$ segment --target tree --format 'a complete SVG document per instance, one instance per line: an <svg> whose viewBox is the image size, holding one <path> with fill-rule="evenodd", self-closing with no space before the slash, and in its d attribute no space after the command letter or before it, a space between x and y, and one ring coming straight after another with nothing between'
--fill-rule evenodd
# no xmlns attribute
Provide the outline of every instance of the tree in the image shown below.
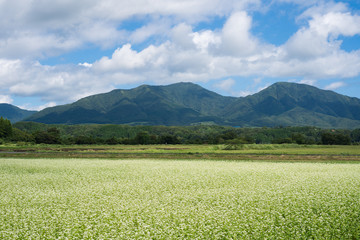
<svg viewBox="0 0 360 240"><path fill-rule="evenodd" d="M340 133L332 133L326 132L321 135L321 140L323 144L328 145L349 145L351 144L351 140L350 136Z"/></svg>
<svg viewBox="0 0 360 240"><path fill-rule="evenodd" d="M358 143L360 142L360 129L356 129L352 131L351 134L352 141Z"/></svg>
<svg viewBox="0 0 360 240"><path fill-rule="evenodd" d="M16 142L34 142L34 139L32 135L27 133L27 132L22 131L16 128L13 128L12 130L12 134L10 138L11 141Z"/></svg>
<svg viewBox="0 0 360 240"><path fill-rule="evenodd" d="M6 138L11 136L12 134L12 127L11 123L8 119L4 119L2 116L0 119L0 138Z"/></svg>
<svg viewBox="0 0 360 240"><path fill-rule="evenodd" d="M61 142L60 136L60 132L57 128L53 127L52 127L44 131L38 131L33 134L34 136L35 142L38 144L42 143L49 144L60 144Z"/></svg>
<svg viewBox="0 0 360 240"><path fill-rule="evenodd" d="M161 136L159 139L159 143L162 144L178 144L180 143L179 139L175 136L169 135L163 135L165 136Z"/></svg>
<svg viewBox="0 0 360 240"><path fill-rule="evenodd" d="M298 144L304 144L306 143L306 139L304 134L300 133L293 133L291 139L292 137L292 140Z"/></svg>
<svg viewBox="0 0 360 240"><path fill-rule="evenodd" d="M150 136L148 132L146 131L142 131L138 133L137 134L135 137L135 144L140 144L142 145L151 143L150 142Z"/></svg>
<svg viewBox="0 0 360 240"><path fill-rule="evenodd" d="M89 136L85 136L81 135L83 136L77 136L73 138L74 143L80 145L89 145L96 144L96 140L93 137Z"/></svg>
<svg viewBox="0 0 360 240"><path fill-rule="evenodd" d="M120 142L117 138L113 137L106 139L105 142L106 144L111 145L115 145L120 143Z"/></svg>

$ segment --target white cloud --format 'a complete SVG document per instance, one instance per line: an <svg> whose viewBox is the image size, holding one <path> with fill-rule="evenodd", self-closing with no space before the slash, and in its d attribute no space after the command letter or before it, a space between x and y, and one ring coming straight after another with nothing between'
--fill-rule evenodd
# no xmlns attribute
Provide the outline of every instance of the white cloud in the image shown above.
<svg viewBox="0 0 360 240"><path fill-rule="evenodd" d="M171 39L173 43L174 44L180 48L185 49L190 49L195 47L192 36L191 36L193 33L192 28L190 25L183 23L181 23L172 28L171 33Z"/></svg>
<svg viewBox="0 0 360 240"><path fill-rule="evenodd" d="M65 0L36 0L32 1L24 0L2 0L0 4L0 55L5 58L32 58L45 57L57 55L82 47L89 43L105 48L109 48L129 42L136 43L142 42L155 35L163 35L172 26L179 22L194 23L205 21L210 17L217 16L226 16L235 11L243 10L248 6L260 6L260 0L209 0L188 0L180 2L176 0L158 0L154 1L142 0L125 1L109 0L96 1L92 0L79 0L75 1ZM130 19L135 19L146 22L146 26L141 26L133 32L123 29L123 22Z"/></svg>
<svg viewBox="0 0 360 240"><path fill-rule="evenodd" d="M247 95L251 93L246 91L238 93L230 90L238 83L229 76L245 76L254 79L254 88L265 77L279 78L304 78L303 83L313 84L322 79L346 78L358 76L360 72L360 51L347 52L341 49L341 42L338 37L360 34L359 15L349 13L343 5L320 5L305 12L299 19L306 22L284 45L276 46L263 42L251 33L252 27L252 17L243 9L250 1L227 0L228 5L217 0L181 1L183 2L159 0L149 4L142 3L137 7L138 1L126 3L122 1L91 1L89 6L74 5L76 10L64 13L62 9L67 5L71 5L72 1L54 1L54 8L48 9L23 2L24 6L17 6L17 1L0 1L0 12L16 21L8 26L0 21L0 29L4 30L0 37L0 81L0 96L40 96L44 102L67 103L88 95L108 91L125 84L152 83L166 84L181 81L190 81L197 82L220 79L227 79L216 86L233 95ZM85 43L91 43L103 47L119 45L110 57L103 57L93 62L80 63L76 65L64 65L50 66L42 65L30 56L50 55L74 49ZM223 28L194 31L193 23L202 19L206 19L209 15L228 16ZM130 17L154 13L158 17L151 17L146 25L133 31L121 29L121 21ZM157 44L149 45L141 50L135 50L130 43L139 43L154 35L165 36ZM5 14L4 5L7 10L11 4L19 7L16 11L12 9L13 15ZM335 89L343 85L336 84L328 85L328 89ZM15 27L17 31L10 29L17 23L23 22L24 26ZM41 20L48 17L51 24ZM38 17L33 16L35 12L39 13ZM0 13L0 20L5 18Z"/></svg>
<svg viewBox="0 0 360 240"><path fill-rule="evenodd" d="M138 53L135 51L131 49L131 44L127 44L122 47L123 48L118 48L113 54L111 60L107 57L103 57L101 60L94 64L94 67L97 68L101 69L103 71L118 71L122 70L139 68L145 65L146 59L141 56L145 54Z"/></svg>
<svg viewBox="0 0 360 240"><path fill-rule="evenodd" d="M304 79L302 80L298 83L305 84L315 86L315 85L317 82L317 80L309 79Z"/></svg>
<svg viewBox="0 0 360 240"><path fill-rule="evenodd" d="M82 66L88 68L90 68L94 65L86 62L83 63L80 63L77 65Z"/></svg>
<svg viewBox="0 0 360 240"><path fill-rule="evenodd" d="M216 87L220 88L220 89L230 93L231 91L232 93L232 88L235 84L236 83L234 79L229 78L229 79L224 80L219 83L215 85Z"/></svg>
<svg viewBox="0 0 360 240"><path fill-rule="evenodd" d="M308 59L322 57L340 52L341 41L337 39L340 35L345 36L353 36L360 33L360 16L350 14L343 3L330 3L328 4L322 5L311 8L302 15L300 19L308 19L308 27L303 27L289 39L285 46L286 51L290 58Z"/></svg>
<svg viewBox="0 0 360 240"><path fill-rule="evenodd" d="M70 101L76 100L90 93L98 93L101 91L107 91L113 88L109 82L105 82L100 81L101 77L100 75L95 76L89 72L89 69L81 66L45 66L33 61L9 60L0 59L0 75L1 79L0 86L0 94L4 95L19 96L38 96L46 102L50 101L54 101L62 103L66 103Z"/></svg>
<svg viewBox="0 0 360 240"><path fill-rule="evenodd" d="M10 97L12 96L6 95L0 95L0 103L6 103L11 104L13 101L14 100Z"/></svg>
<svg viewBox="0 0 360 240"><path fill-rule="evenodd" d="M254 53L258 44L257 39L250 35L250 31L252 23L252 17L248 16L246 12L237 12L232 14L225 24L222 30L222 39L221 54L239 56L248 56Z"/></svg>
<svg viewBox="0 0 360 240"><path fill-rule="evenodd" d="M56 102L50 102L43 105L39 106L36 106L38 107L31 109L34 110L39 111L49 107L53 107L57 105Z"/></svg>
<svg viewBox="0 0 360 240"><path fill-rule="evenodd" d="M315 16L310 22L310 29L314 29L319 35L328 37L329 36L336 38L340 35L347 36L353 36L360 33L360 16L354 16L347 12L341 13L343 12L330 12L326 14L321 16Z"/></svg>
<svg viewBox="0 0 360 240"><path fill-rule="evenodd" d="M245 97L253 94L253 92L249 91L241 91L235 96L240 97Z"/></svg>
<svg viewBox="0 0 360 240"><path fill-rule="evenodd" d="M203 52L206 52L209 47L211 46L215 46L215 48L218 48L221 43L221 36L218 34L212 31L208 30L205 31L192 33L194 34L191 35L193 36L192 40L193 42L196 46L199 49Z"/></svg>
<svg viewBox="0 0 360 240"><path fill-rule="evenodd" d="M28 104L18 106L19 108L29 110L36 111L40 111L46 108L51 107L57 106L56 102L49 102L42 105L38 106L32 106L32 105L28 103Z"/></svg>
<svg viewBox="0 0 360 240"><path fill-rule="evenodd" d="M145 41L151 37L154 36L161 36L165 37L170 30L171 28L171 22L166 19L161 19L152 22L135 30L135 31L130 34L129 40L134 43L140 43Z"/></svg>
<svg viewBox="0 0 360 240"><path fill-rule="evenodd" d="M332 83L324 88L327 90L335 90L342 87L346 85L344 82L335 82L333 83Z"/></svg>

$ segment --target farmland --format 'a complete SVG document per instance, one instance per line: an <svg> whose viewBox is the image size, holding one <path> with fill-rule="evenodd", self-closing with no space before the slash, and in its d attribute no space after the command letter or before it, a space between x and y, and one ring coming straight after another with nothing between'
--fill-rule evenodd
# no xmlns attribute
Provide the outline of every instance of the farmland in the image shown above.
<svg viewBox="0 0 360 240"><path fill-rule="evenodd" d="M251 144L229 145L211 145L109 145L45 145L41 144L35 145L7 144L5 145L0 145L0 157L35 158L88 158L121 159L178 159L239 160L272 160L320 161L340 162L345 161L360 161L360 147L356 145L351 146L319 145L276 144Z"/></svg>
<svg viewBox="0 0 360 240"><path fill-rule="evenodd" d="M85 146L81 149L63 149L59 146L2 146L3 150L13 150L12 157L0 157L0 239L197 239L282 239L358 239L360 234L360 165L358 161L359 151L357 146L333 146L327 149L323 146L306 148L291 145L244 146L242 150L223 150L224 146L183 146L159 146L116 146L108 149L102 146L91 149ZM90 156L89 151L102 158L84 158L80 156ZM241 156L234 159L220 160L222 153L225 159L231 156ZM77 158L68 158L63 155L73 153ZM150 156L162 156L162 158L145 159ZM137 158L120 158L130 155ZM206 159L213 157L218 154L217 159Z"/></svg>

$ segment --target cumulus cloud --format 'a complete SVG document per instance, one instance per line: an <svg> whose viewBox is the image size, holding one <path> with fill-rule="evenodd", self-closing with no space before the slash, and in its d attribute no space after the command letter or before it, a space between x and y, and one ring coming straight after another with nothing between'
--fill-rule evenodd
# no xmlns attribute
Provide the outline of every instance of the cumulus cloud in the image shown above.
<svg viewBox="0 0 360 240"><path fill-rule="evenodd" d="M166 84L181 81L197 82L222 79L216 86L233 95L244 96L254 92L246 91L239 93L231 91L236 82L231 76L242 76L254 78L254 87L265 77L280 78L304 78L303 83L314 84L320 79L344 78L358 76L360 72L360 51L347 52L341 49L340 36L352 36L360 34L360 16L349 12L344 4L318 4L303 13L298 21L302 23L297 32L292 35L285 44L277 46L265 42L252 34L253 20L246 7L254 3L260 5L257 1L216 0L182 1L183 2L159 0L151 3L135 1L130 2L106 0L102 1L52 1L53 6L45 7L50 4L43 0L30 1L0 1L0 21L0 29L4 31L0 35L0 86L0 96L34 96L39 96L46 102L67 103L88 95L107 91L125 84L151 83ZM106 48L113 46L115 50L111 56L103 57L93 62L88 62L71 65L46 66L39 63L36 57L54 55L81 47L87 43ZM194 23L215 15L227 18L224 25L217 29L206 29L194 30ZM135 16L141 18L148 15L153 15L146 24L132 30L121 28L121 22ZM150 44L139 50L132 46L145 41L155 35L162 35L160 42ZM344 85L339 82L328 85L326 89L335 89Z"/></svg>
<svg viewBox="0 0 360 240"><path fill-rule="evenodd" d="M37 110L35 111L40 111L44 109L49 107L53 107L57 105L56 102L50 102L43 105L37 106L35 108L29 107L25 107L26 109Z"/></svg>
<svg viewBox="0 0 360 240"><path fill-rule="evenodd" d="M210 16L226 16L235 10L242 10L251 5L260 5L260 0L227 0L223 1L217 0L199 0L195 1L159 0L154 1L140 0L127 1L107 0L98 1L92 0L79 0L75 1L63 0L54 0L50 1L40 0L29 1L25 0L5 0L0 2L0 56L7 58L19 58L28 57L33 58L54 56L91 44L105 48L109 48L129 42L136 43L142 42L155 35L163 35L175 23L181 21L189 23L195 23L206 20ZM148 23L132 32L122 28L122 22L133 18L144 19Z"/></svg>
<svg viewBox="0 0 360 240"><path fill-rule="evenodd" d="M12 96L6 95L0 95L0 103L6 103L11 104L13 101L14 100L10 97Z"/></svg>
<svg viewBox="0 0 360 240"><path fill-rule="evenodd" d="M217 84L215 86L227 92L232 92L232 88L235 84L236 83L234 79L229 78L229 79L224 80Z"/></svg>
<svg viewBox="0 0 360 240"><path fill-rule="evenodd" d="M317 82L317 80L309 79L304 79L302 80L298 83L305 84L315 86Z"/></svg>
<svg viewBox="0 0 360 240"><path fill-rule="evenodd" d="M304 27L291 37L286 44L285 47L290 58L296 57L301 59L303 58L307 59L312 58L321 57L340 51L341 40L338 40L339 35L346 36L353 36L360 33L360 16L354 16L347 12L344 13L340 12L330 12L323 15L315 15L309 22L309 27Z"/></svg>
<svg viewBox="0 0 360 240"><path fill-rule="evenodd" d="M101 76L93 76L86 67L78 66L45 66L35 61L8 60L0 59L0 75L1 79L0 86L0 94L4 95L21 96L25 97L34 96L38 96L47 102L52 101L63 103L70 101L76 100L89 94L90 93L97 93L100 91L107 91L113 88L109 82L102 82L99 80Z"/></svg>
<svg viewBox="0 0 360 240"><path fill-rule="evenodd" d="M122 47L117 49L113 54L111 60L107 57L103 57L101 60L94 64L94 67L99 69L99 70L108 72L109 71L118 71L130 69L134 69L139 68L144 66L146 62L146 56L149 56L146 52L145 50L139 53L131 49L131 44L127 44Z"/></svg>
<svg viewBox="0 0 360 240"><path fill-rule="evenodd" d="M237 12L232 14L225 24L222 30L222 46L220 50L221 54L239 56L248 56L254 53L258 44L255 37L251 36L250 31L252 23L252 17L248 16L246 12Z"/></svg>
<svg viewBox="0 0 360 240"><path fill-rule="evenodd" d="M335 82L333 83L332 83L325 87L326 90L335 90L346 85L344 82Z"/></svg>

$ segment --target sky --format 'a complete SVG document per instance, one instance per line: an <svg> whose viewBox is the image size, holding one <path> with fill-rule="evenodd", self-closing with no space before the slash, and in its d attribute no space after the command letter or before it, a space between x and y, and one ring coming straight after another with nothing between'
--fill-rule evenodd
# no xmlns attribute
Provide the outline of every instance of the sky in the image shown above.
<svg viewBox="0 0 360 240"><path fill-rule="evenodd" d="M327 1L321 0L134 0L0 0L0 103L9 103L25 109L38 110L57 105L71 103L86 96L110 91L114 89L130 89L143 84L154 85L166 85L179 82L192 82L222 95L238 97L256 93L276 82L288 82L303 83L349 96L360 98L360 0Z"/></svg>

